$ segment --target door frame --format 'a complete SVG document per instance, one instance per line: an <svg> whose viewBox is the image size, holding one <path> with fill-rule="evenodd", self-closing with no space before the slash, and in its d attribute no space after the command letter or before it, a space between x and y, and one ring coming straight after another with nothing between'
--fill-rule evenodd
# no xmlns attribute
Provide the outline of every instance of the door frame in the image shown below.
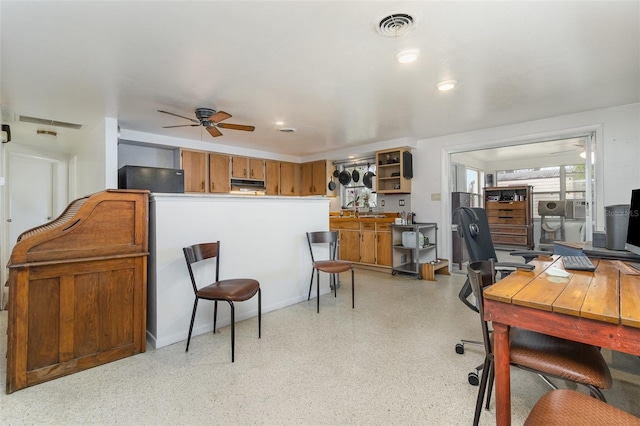
<svg viewBox="0 0 640 426"><path fill-rule="evenodd" d="M599 124L569 129L515 137L511 137L452 146L442 146L441 151L441 194L443 194L441 206L441 217L445 226L442 235L442 243L443 253L452 254L451 228L452 218L450 194L452 186L451 177L451 155L453 154L486 149L524 145L578 137L593 137L592 143L587 143L589 151L595 145L595 160L594 169L595 175L591 177L595 187L595 199L588 207L587 217L591 217L593 221L591 231L604 229L604 209L602 195L604 191L603 176L603 161L597 161L603 159L603 124ZM585 165L589 164L585 159Z"/></svg>
<svg viewBox="0 0 640 426"><path fill-rule="evenodd" d="M11 183L9 178L11 171L11 158L20 157L38 160L48 162L52 164L53 177L52 188L52 219L58 216L68 204L68 186L69 176L68 163L58 158L54 158L45 155L6 149L4 152L5 165L4 163L5 179L4 190L2 194L3 208L1 213L2 219L2 239L1 237L2 249L0 252L0 261L4 266L8 263L15 241L9 241L9 227L8 220L10 217L9 213L12 205L11 192ZM8 289L3 285L0 288L0 310L2 310L6 302ZM8 277L8 269L5 267L0 269L0 282L5 283Z"/></svg>

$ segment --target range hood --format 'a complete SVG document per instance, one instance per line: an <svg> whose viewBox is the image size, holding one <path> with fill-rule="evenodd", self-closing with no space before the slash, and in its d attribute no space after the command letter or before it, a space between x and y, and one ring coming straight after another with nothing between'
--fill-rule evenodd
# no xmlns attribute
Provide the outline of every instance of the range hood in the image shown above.
<svg viewBox="0 0 640 426"><path fill-rule="evenodd" d="M234 179L231 179L231 193L256 194L261 193L263 194L266 190L264 181L260 180Z"/></svg>

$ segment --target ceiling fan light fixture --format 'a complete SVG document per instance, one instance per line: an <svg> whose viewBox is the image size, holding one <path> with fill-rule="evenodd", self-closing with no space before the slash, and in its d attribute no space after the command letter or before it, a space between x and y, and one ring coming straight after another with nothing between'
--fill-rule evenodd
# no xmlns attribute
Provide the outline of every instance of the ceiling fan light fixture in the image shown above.
<svg viewBox="0 0 640 426"><path fill-rule="evenodd" d="M413 62L417 60L421 52L417 49L405 49L403 50L402 50L396 54L396 59L401 63L409 63Z"/></svg>
<svg viewBox="0 0 640 426"><path fill-rule="evenodd" d="M455 80L447 80L441 82L437 84L437 89L441 91L447 91L452 89L457 85L457 81Z"/></svg>

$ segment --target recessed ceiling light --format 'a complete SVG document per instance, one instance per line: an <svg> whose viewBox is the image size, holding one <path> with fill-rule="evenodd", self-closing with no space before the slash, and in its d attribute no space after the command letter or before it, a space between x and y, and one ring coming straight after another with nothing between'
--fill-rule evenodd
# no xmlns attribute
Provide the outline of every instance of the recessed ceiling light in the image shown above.
<svg viewBox="0 0 640 426"><path fill-rule="evenodd" d="M457 82L458 81L452 80L448 80L438 83L437 86L438 90L443 91L447 91L452 89L456 86Z"/></svg>
<svg viewBox="0 0 640 426"><path fill-rule="evenodd" d="M413 62L418 58L420 53L418 49L406 49L401 51L396 54L396 59L401 63L409 63Z"/></svg>
<svg viewBox="0 0 640 426"><path fill-rule="evenodd" d="M276 121L275 124L279 126L285 125L284 124L284 122L282 121Z"/></svg>

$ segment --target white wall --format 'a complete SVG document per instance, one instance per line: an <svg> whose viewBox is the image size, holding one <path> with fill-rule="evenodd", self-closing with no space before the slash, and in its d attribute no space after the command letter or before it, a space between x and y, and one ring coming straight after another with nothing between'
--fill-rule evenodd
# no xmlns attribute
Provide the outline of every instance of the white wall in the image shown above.
<svg viewBox="0 0 640 426"><path fill-rule="evenodd" d="M150 251L148 284L147 335L155 348L186 340L194 297L182 250L184 246L211 241L220 241L220 279L248 277L259 281L262 289L262 312L264 313L306 300L312 268L306 235L306 231L325 231L329 229L329 200L317 197L288 197L179 194L173 195L153 194L151 199L150 220ZM200 334L212 331L213 303L200 302L192 335ZM257 298L236 305L236 321L257 316ZM214 273L213 264L203 270L198 268L194 272L200 284L211 282ZM229 309L225 303L218 315L219 327L230 323ZM321 274L320 294L329 293L328 274ZM311 315L316 315L316 301L312 298L306 307ZM344 286L338 298L350 298L350 284ZM315 254L321 259L327 259L328 251L326 247Z"/></svg>
<svg viewBox="0 0 640 426"><path fill-rule="evenodd" d="M584 112L540 120L423 140L418 142L418 149L414 151L414 161L421 166L414 168L412 203L414 210L421 219L440 223L440 234L439 239L442 243L439 253L450 254L450 200L448 200L449 186L448 178L449 174L448 163L450 153L508 145L519 142L547 140L551 137L573 135L590 129L597 132L598 157L602 163L596 166L599 172L596 192L596 212L599 216L596 229L602 230L604 225L604 206L608 205L629 203L631 189L640 187L640 103ZM430 194L443 194L442 201L433 201Z"/></svg>

